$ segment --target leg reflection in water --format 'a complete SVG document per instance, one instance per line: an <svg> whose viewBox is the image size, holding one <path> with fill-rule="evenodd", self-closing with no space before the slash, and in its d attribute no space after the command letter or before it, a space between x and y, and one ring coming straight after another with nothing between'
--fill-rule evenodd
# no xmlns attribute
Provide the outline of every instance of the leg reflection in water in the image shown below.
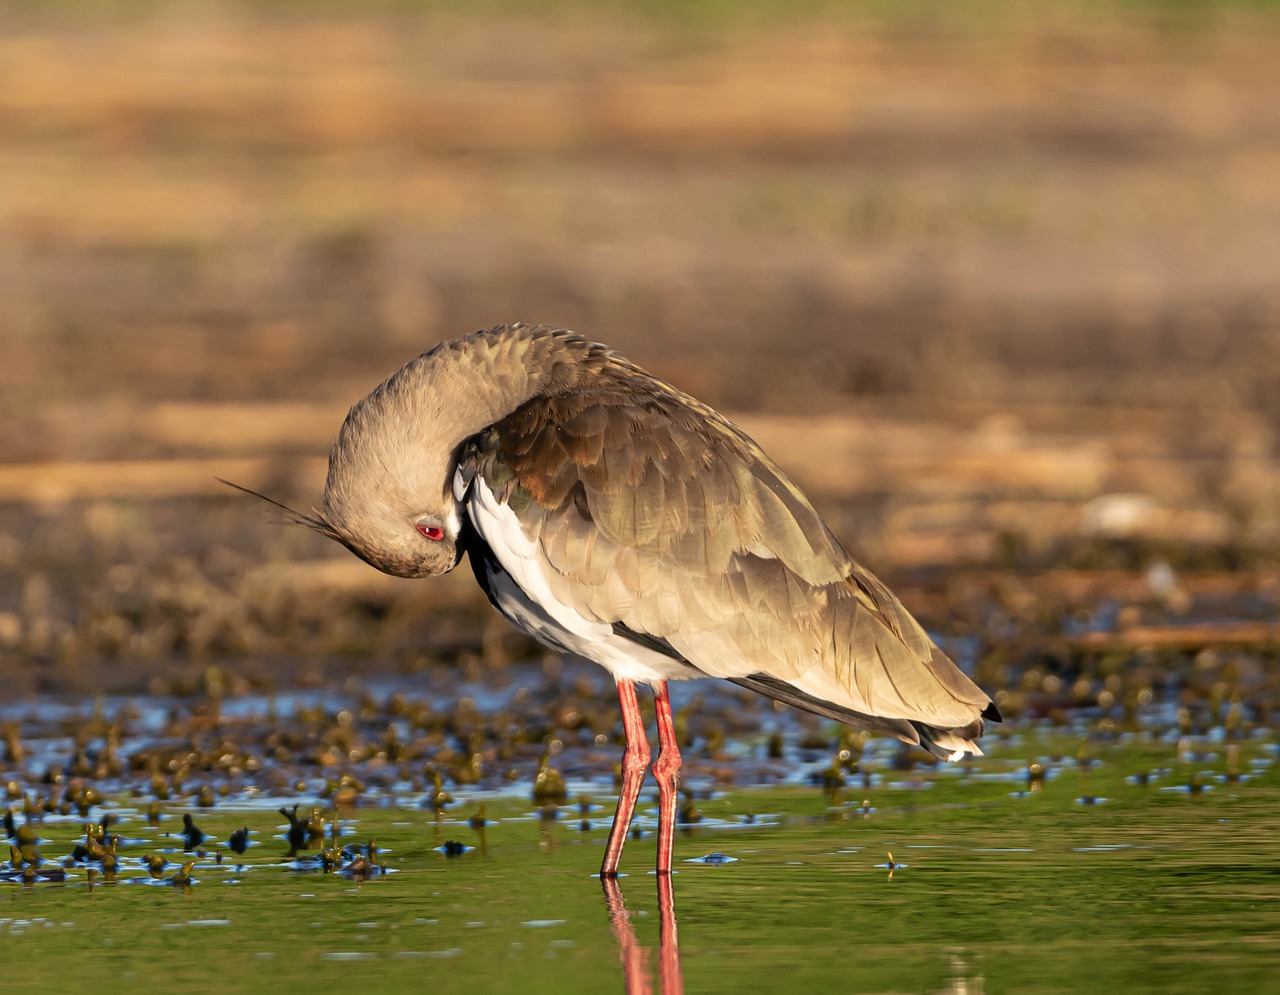
<svg viewBox="0 0 1280 995"><path fill-rule="evenodd" d="M618 878L604 875L601 880L613 932L619 946L619 959L624 971L625 989L628 995L652 995L650 951L640 945L623 898ZM673 875L669 874L656 874L660 918L659 951L659 991L665 995L683 995L683 980L680 958L677 925L674 906Z"/></svg>

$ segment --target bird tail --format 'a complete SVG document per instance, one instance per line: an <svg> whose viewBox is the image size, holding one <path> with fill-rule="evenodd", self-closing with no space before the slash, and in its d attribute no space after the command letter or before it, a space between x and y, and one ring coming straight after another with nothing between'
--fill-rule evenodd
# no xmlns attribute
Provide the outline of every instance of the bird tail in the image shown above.
<svg viewBox="0 0 1280 995"><path fill-rule="evenodd" d="M912 720L910 724L919 735L920 746L936 757L954 762L960 760L966 755L980 756L984 753L975 741L984 733L986 720L1001 721L1002 717L993 702L989 702L979 717L972 722L957 728L940 728Z"/></svg>

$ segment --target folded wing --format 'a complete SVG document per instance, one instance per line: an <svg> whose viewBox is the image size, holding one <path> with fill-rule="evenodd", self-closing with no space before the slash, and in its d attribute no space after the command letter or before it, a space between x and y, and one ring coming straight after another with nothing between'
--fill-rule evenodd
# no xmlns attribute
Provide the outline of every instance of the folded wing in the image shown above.
<svg viewBox="0 0 1280 995"><path fill-rule="evenodd" d="M971 740L982 733L982 717L999 718L987 696L944 655L888 589L851 559L801 492L753 441L715 411L621 361L614 362L586 389L533 399L465 444L459 456L459 494L465 501L477 479L512 511L539 562L538 571L555 598L584 617L680 657L708 676L730 679L782 701L924 745L942 756L960 750L979 752ZM501 559L503 536L484 535Z"/></svg>

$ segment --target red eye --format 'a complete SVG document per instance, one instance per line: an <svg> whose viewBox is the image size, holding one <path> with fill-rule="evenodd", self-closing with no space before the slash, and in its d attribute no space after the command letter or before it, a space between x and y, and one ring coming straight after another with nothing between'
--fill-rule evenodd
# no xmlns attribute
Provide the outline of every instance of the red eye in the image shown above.
<svg viewBox="0 0 1280 995"><path fill-rule="evenodd" d="M418 523L415 527L419 534L428 539L434 541L442 540L444 536L444 532L442 528Z"/></svg>

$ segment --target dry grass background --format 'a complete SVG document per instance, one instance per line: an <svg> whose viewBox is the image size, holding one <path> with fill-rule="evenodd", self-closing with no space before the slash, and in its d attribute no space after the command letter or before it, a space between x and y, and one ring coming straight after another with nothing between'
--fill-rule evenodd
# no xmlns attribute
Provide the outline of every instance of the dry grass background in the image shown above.
<svg viewBox="0 0 1280 995"><path fill-rule="evenodd" d="M4 12L0 50L0 654L18 686L59 683L68 665L114 657L122 682L172 657L410 651L424 627L409 620L434 596L459 611L449 640L480 629L482 612L459 583L432 594L379 578L356 561L310 565L347 554L275 525L212 480L225 475L306 505L318 497L325 450L348 404L406 359L441 338L514 319L566 325L603 340L739 419L812 494L857 553L897 582L923 579L915 604L928 608L932 569L1144 568L1162 559L1183 570L1248 571L1248 588L1275 593L1280 526L1280 18L1231 6L1185 21L1100 4L1010 3L985 13L838 5L803 15L685 20L566 5L551 13L417 10L410 5L31 5Z"/></svg>

